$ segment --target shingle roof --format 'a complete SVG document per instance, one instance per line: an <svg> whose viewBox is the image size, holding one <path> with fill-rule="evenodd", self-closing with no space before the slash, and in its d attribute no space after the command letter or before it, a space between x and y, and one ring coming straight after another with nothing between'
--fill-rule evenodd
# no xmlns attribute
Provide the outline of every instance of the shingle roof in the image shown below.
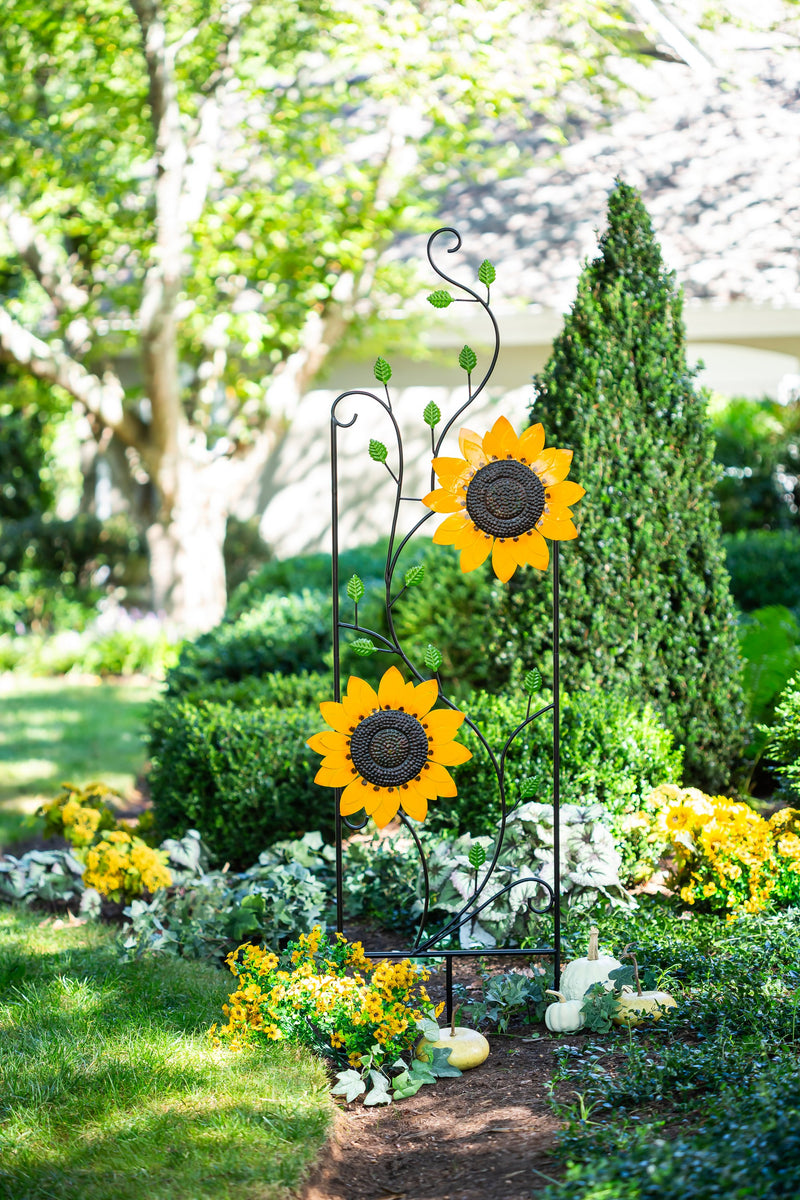
<svg viewBox="0 0 800 1200"><path fill-rule="evenodd" d="M646 76L654 97L642 106L632 102L606 128L585 133L565 148L558 165L532 167L521 177L487 188L472 187L448 196L447 221L461 230L470 253L489 256L498 268L498 293L563 311L574 297L575 282L583 261L596 252L596 233L605 226L606 200L617 176L640 188L668 264L677 272L687 298L726 305L741 300L772 306L800 306L800 60L797 53L781 55L765 49L749 48L728 57L721 73L700 77L683 63L659 63Z"/></svg>

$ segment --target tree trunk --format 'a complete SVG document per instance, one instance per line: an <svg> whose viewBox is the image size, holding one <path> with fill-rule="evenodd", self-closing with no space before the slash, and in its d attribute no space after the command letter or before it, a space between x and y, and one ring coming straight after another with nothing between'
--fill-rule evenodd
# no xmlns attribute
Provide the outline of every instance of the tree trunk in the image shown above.
<svg viewBox="0 0 800 1200"><path fill-rule="evenodd" d="M179 468L177 489L168 507L163 507L146 532L150 563L153 603L156 612L167 614L183 635L207 631L222 619L226 602L226 583L223 550L230 499L224 462L205 464L183 461Z"/></svg>

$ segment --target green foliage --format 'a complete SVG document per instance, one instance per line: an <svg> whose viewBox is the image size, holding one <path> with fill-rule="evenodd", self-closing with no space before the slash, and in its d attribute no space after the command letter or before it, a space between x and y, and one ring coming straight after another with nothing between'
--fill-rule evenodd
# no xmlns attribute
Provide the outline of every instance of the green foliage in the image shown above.
<svg viewBox="0 0 800 1200"><path fill-rule="evenodd" d="M598 1033L607 1033L613 1028L613 1019L617 1011L617 1002L615 989L607 989L602 982L597 982L589 987L585 993L581 1010L584 1018L584 1028L588 1031Z"/></svg>
<svg viewBox="0 0 800 1200"><path fill-rule="evenodd" d="M281 594L269 592L257 605L235 617L224 621L208 633L183 646L178 663L167 675L167 689L170 696L180 695L208 680L225 679L231 681L278 672L283 673L306 670L323 662L331 644L331 603L329 593L304 589L298 593Z"/></svg>
<svg viewBox="0 0 800 1200"><path fill-rule="evenodd" d="M39 902L66 904L83 896L85 888L82 879L84 864L75 857L72 851L59 850L55 851L37 850L25 852L20 858L6 853L0 860L0 897L9 902L32 904Z"/></svg>
<svg viewBox="0 0 800 1200"><path fill-rule="evenodd" d="M777 698L791 677L800 667L800 623L794 613L782 606L768 606L746 614L740 621L739 639L744 668L743 675L744 689L748 701L750 718L753 722L768 721L771 717Z"/></svg>
<svg viewBox="0 0 800 1200"><path fill-rule="evenodd" d="M602 804L624 859L622 878L628 880L650 872L658 855L657 847L647 841L647 830L639 829L635 817L642 812L651 789L664 782L679 782L682 756L653 710L618 693L599 690L563 696L561 708L561 800L580 805ZM495 774L486 752L474 733L465 726L458 736L473 752L473 758L457 768L458 797L441 804L432 804L427 823L432 828L452 827L475 834L493 834L499 818L499 797ZM547 714L530 723L513 743L506 759L507 802L512 805L532 793L544 804L552 803L552 718ZM496 754L527 713L527 700L523 694L497 696L487 692L475 692L463 706ZM550 698L545 692L540 703L547 704Z"/></svg>
<svg viewBox="0 0 800 1200"><path fill-rule="evenodd" d="M43 914L3 908L0 912L0 1022L14 1033L0 1044L3 1120L14 1119L14 1146L2 1146L2 1193L7 1197L57 1196L66 1200L132 1200L146 1191L149 1200L176 1200L178 1195L206 1200L246 1200L256 1194L268 1200L299 1191L305 1174L324 1144L332 1114L324 1068L316 1057L295 1047L274 1046L270 1053L223 1054L211 1046L206 1033L228 991L223 973L202 962L146 961L120 966L116 930L98 924L44 923Z"/></svg>
<svg viewBox="0 0 800 1200"><path fill-rule="evenodd" d="M198 704L202 701L220 704L228 703L240 709L263 707L290 708L296 706L307 708L312 707L331 692L332 682L329 674L300 671L296 673L286 674L273 672L262 676L246 676L237 680L222 679L209 680L201 679L196 686L181 693L181 699L192 704Z"/></svg>
<svg viewBox="0 0 800 1200"><path fill-rule="evenodd" d="M565 1181L544 1191L547 1200L567 1200L577 1194L595 1200L654 1200L667 1195L696 1200L751 1196L766 1200L795 1194L800 1183L800 1141L796 1134L798 1105L796 1054L800 1026L797 993L800 964L797 948L800 923L796 909L780 916L749 916L729 921L695 915L688 921L671 905L650 900L635 911L610 913L603 921L604 935L613 935L617 955L628 942L636 942L638 956L681 1001L679 1008L648 1029L606 1034L606 1040L561 1050L561 1068L552 1084L553 1106L568 1123L555 1152L570 1163ZM578 1096L579 1104L563 1105L555 1096Z"/></svg>
<svg viewBox="0 0 800 1200"><path fill-rule="evenodd" d="M331 557L329 553L316 553L267 562L231 595L226 612L226 621L232 622L259 605L269 593L285 594L291 592L315 591L330 592L332 576ZM339 558L340 579L350 579L354 574L367 582L383 578L388 541L382 539L373 544L342 551Z"/></svg>
<svg viewBox="0 0 800 1200"><path fill-rule="evenodd" d="M122 931L127 958L161 954L220 962L246 940L267 941L276 946L324 919L331 900L329 887L333 850L323 845L319 833L311 833L296 841L278 843L261 853L256 864L242 873L205 871L202 856L193 856L178 881L180 886L159 890L150 901L135 900L124 910L129 922ZM189 834L181 843L165 842L174 876L182 852L186 862L186 851L202 847L196 834Z"/></svg>
<svg viewBox="0 0 800 1200"><path fill-rule="evenodd" d="M248 867L256 850L289 835L320 829L330 841L333 831L333 802L313 781L319 760L304 743L321 726L318 709L296 706L284 709L256 702L246 710L233 704L202 701L196 704L178 696L155 707L149 724L150 786L160 836L181 835L189 828L198 830L215 864L230 863L233 868Z"/></svg>
<svg viewBox="0 0 800 1200"><path fill-rule="evenodd" d="M796 530L800 502L800 401L784 405L770 399L755 400L739 397L724 399L714 397L710 406L710 415L716 438L715 460L722 468L722 476L714 486L723 531L736 534L741 531ZM760 603L781 602L765 597Z"/></svg>
<svg viewBox="0 0 800 1200"><path fill-rule="evenodd" d="M745 611L776 605L800 609L800 529L787 529L779 531L752 530L729 535L723 539L727 567L731 580L731 591L738 606Z"/></svg>
<svg viewBox="0 0 800 1200"><path fill-rule="evenodd" d="M425 549L420 556L420 565L425 568L424 586L406 592L393 611L395 631L412 661L420 660L428 643L439 647L443 657L440 672L449 696L462 700L472 688L498 687L509 678L514 660L514 649L496 629L496 616L502 600L503 587L494 576L477 571L465 575L460 569L458 555L436 546Z"/></svg>
<svg viewBox="0 0 800 1200"><path fill-rule="evenodd" d="M491 974L484 968L487 960L479 961L477 968L481 983L481 995L477 997L460 984L454 985L454 998L461 1001L461 1017L472 1026L487 1026L501 1034L507 1033L510 1023L534 1024L541 1021L548 1003L545 995L546 973L544 968L539 967L528 973L517 971L495 974Z"/></svg>
<svg viewBox="0 0 800 1200"><path fill-rule="evenodd" d="M102 522L90 515L81 515L69 521L59 520L49 514L35 513L19 519L2 521L2 548L0 562L0 633L30 630L40 633L63 629L83 629L96 614L97 603L104 597L119 594L119 589L134 585L139 578L144 560L143 546L133 526L123 517Z"/></svg>
<svg viewBox="0 0 800 1200"><path fill-rule="evenodd" d="M574 450L574 477L588 490L577 517L581 536L562 553L561 644L573 687L621 687L642 703L652 702L686 752L686 766L693 780L712 789L727 786L742 744L743 707L734 619L714 505L713 437L705 415L705 397L697 390L686 360L680 294L664 266L646 210L635 190L619 182L609 200L608 228L600 240L600 255L586 266L579 281L577 297L543 374L536 379L535 420L543 421L549 444ZM517 645L524 660L544 664L549 631L551 580L526 570L512 579L502 620L504 637Z"/></svg>
<svg viewBox="0 0 800 1200"><path fill-rule="evenodd" d="M781 784L775 798L796 805L800 804L800 674L796 674L788 683L775 709L774 719L770 728L761 730L767 737L764 756L776 766L774 770Z"/></svg>

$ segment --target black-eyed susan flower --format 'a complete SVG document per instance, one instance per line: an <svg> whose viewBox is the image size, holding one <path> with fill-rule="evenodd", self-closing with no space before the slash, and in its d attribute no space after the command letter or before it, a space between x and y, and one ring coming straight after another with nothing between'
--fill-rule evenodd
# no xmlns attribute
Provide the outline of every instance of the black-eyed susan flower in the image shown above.
<svg viewBox="0 0 800 1200"><path fill-rule="evenodd" d="M431 462L440 484L421 501L435 512L448 514L433 536L434 543L459 548L461 570L466 573L479 567L491 553L493 570L502 583L509 580L518 566L530 565L544 571L550 559L546 538L557 541L575 538L577 533L569 506L585 495L585 488L567 479L573 451L545 447L545 433L541 423L529 427L518 437L507 418L501 416L483 437L468 429L461 429L458 440L463 458L437 457Z"/></svg>
<svg viewBox="0 0 800 1200"><path fill-rule="evenodd" d="M454 797L458 791L447 768L468 761L472 753L453 738L464 720L464 714L451 708L431 711L438 698L438 683L432 679L416 685L405 682L398 668L390 666L381 679L377 692L362 678L351 676L342 702L328 701L320 705L322 716L333 732L324 731L309 737L307 745L324 756L314 781L324 786L343 789L340 801L341 814L348 817L364 809L381 829L396 816L400 807L411 817L421 822L427 814L428 801L440 797Z"/></svg>

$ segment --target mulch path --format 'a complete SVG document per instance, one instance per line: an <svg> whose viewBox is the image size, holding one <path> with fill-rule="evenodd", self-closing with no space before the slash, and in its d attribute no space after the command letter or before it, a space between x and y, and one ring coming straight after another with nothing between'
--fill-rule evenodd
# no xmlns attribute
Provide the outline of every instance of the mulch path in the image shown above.
<svg viewBox="0 0 800 1200"><path fill-rule="evenodd" d="M302 1200L530 1200L563 1173L551 1152L560 1124L548 1106L546 1085L557 1067L556 1050L565 1044L580 1044L580 1037L553 1037L542 1025L512 1027L507 1036L488 1036L492 1052L485 1063L457 1078L440 1080L411 1097L384 1107L366 1108L359 1102L348 1105L339 1100L334 1131L303 1193ZM468 985L477 979L469 959L454 961L454 980ZM432 997L443 996L443 979L433 975L427 987ZM375 938L364 941L372 949Z"/></svg>

